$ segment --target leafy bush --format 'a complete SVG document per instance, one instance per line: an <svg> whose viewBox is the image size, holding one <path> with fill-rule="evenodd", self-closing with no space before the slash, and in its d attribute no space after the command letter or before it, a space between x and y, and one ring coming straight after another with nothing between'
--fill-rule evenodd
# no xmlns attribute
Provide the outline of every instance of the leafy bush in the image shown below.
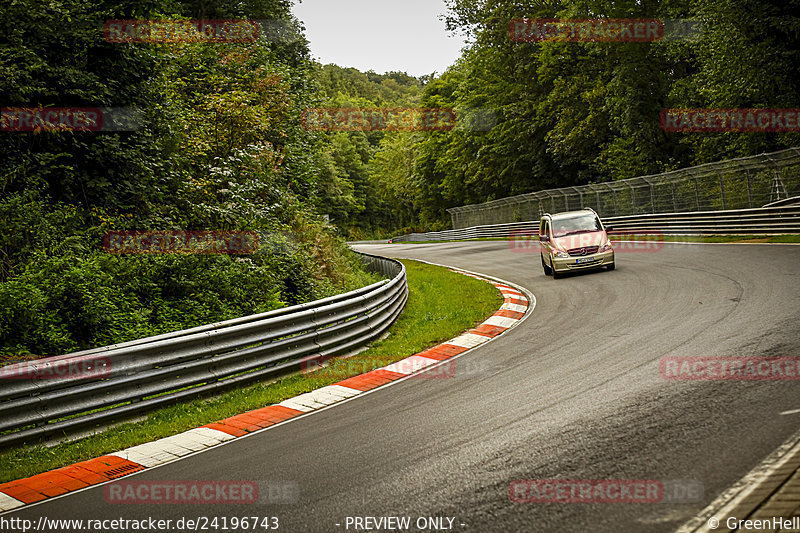
<svg viewBox="0 0 800 533"><path fill-rule="evenodd" d="M0 354L32 353L39 355L54 355L138 338L266 311L328 296L374 282L378 278L361 270L358 258L319 224L297 222L294 230L261 234L259 252L251 255L115 255L96 249L87 254L35 252L17 274L0 284Z"/></svg>
<svg viewBox="0 0 800 533"><path fill-rule="evenodd" d="M122 107L138 111L142 121L136 130L119 132L0 132L0 354L51 355L133 339L273 309L331 295L374 281L332 228L323 224L312 208L317 202L318 139L300 125L301 110L316 101L308 81L312 67L307 46L287 1L239 2L224 0L209 5L186 1L128 3L115 0L64 0L55 8L32 0L0 4L0 19L7 23L0 39L0 100L4 107ZM109 19L202 18L245 18L280 21L288 29L286 39L262 38L250 43L107 43L98 29ZM259 252L246 256L208 255L111 255L100 249L104 233L117 230L196 230L254 230L262 236Z"/></svg>

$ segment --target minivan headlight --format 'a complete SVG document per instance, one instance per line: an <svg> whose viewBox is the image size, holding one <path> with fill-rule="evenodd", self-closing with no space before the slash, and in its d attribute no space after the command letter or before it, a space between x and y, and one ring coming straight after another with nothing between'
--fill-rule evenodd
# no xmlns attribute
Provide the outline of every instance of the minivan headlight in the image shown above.
<svg viewBox="0 0 800 533"><path fill-rule="evenodd" d="M557 258L568 258L569 256L569 254L567 252L559 250L557 250L554 252L554 256Z"/></svg>
<svg viewBox="0 0 800 533"><path fill-rule="evenodd" d="M610 241L606 241L604 244L599 247L598 252L605 252L613 249Z"/></svg>

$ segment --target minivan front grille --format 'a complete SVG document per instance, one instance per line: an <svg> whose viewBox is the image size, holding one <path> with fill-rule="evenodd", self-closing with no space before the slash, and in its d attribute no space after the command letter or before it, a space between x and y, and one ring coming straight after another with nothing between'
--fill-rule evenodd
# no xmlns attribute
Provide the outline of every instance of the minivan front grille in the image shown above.
<svg viewBox="0 0 800 533"><path fill-rule="evenodd" d="M594 254L598 252L599 246L587 246L585 247L569 249L567 253L571 256L581 256Z"/></svg>

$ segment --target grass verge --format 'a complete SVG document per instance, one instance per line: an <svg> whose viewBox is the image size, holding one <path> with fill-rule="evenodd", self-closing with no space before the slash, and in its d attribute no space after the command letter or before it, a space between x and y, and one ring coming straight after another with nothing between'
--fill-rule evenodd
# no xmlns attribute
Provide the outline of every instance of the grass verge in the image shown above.
<svg viewBox="0 0 800 533"><path fill-rule="evenodd" d="M447 340L472 327L496 311L502 303L502 296L492 285L439 267L409 260L403 260L407 270L409 297L406 307L385 338L376 342L368 349L349 358L333 360L329 366L313 373L297 373L276 381L248 386L209 398L200 398L152 412L144 420L121 424L102 433L50 447L38 446L19 446L0 451L0 482L19 479L174 434L250 410L260 408L370 370L384 366Z"/></svg>

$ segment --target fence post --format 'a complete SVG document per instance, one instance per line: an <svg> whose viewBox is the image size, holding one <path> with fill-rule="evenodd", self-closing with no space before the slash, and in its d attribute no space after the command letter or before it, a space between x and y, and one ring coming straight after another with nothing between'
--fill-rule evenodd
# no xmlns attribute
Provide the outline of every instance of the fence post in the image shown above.
<svg viewBox="0 0 800 533"><path fill-rule="evenodd" d="M629 182L628 184L631 190L631 196L632 210L631 214L636 214L636 207L635 190L633 186Z"/></svg>
<svg viewBox="0 0 800 533"><path fill-rule="evenodd" d="M770 202L774 201L773 200L773 193L775 196L775 200L780 200L782 193L784 197L788 198L788 194L784 185L781 178L777 165L775 166L774 171L775 176L773 180L773 184L772 189L770 196Z"/></svg>
<svg viewBox="0 0 800 533"><path fill-rule="evenodd" d="M610 184L608 186L612 193L612 197L614 210L614 216L618 216L618 205L616 191Z"/></svg>
<svg viewBox="0 0 800 533"><path fill-rule="evenodd" d="M696 199L697 207L697 211L701 210L700 206L700 202L699 187L697 177L695 177L697 176L693 177L695 185Z"/></svg>
<svg viewBox="0 0 800 533"><path fill-rule="evenodd" d="M651 213L655 214L655 206L654 191L654 187L652 182L646 178L642 177L643 180L648 184L650 188L651 204Z"/></svg>
<svg viewBox="0 0 800 533"><path fill-rule="evenodd" d="M721 195L722 205L722 209L725 210L726 208L726 198L725 194L724 181L722 173L718 170L719 179L720 183Z"/></svg>
<svg viewBox="0 0 800 533"><path fill-rule="evenodd" d="M596 209L599 214L602 211L599 190L593 187L595 186L591 185L590 184L590 188L595 191L596 197Z"/></svg>
<svg viewBox="0 0 800 533"><path fill-rule="evenodd" d="M673 212L677 212L677 206L675 194L675 186L674 182L671 182L671 189L673 205Z"/></svg>
<svg viewBox="0 0 800 533"><path fill-rule="evenodd" d="M753 208L752 190L751 185L751 179L749 169L745 169L746 173L746 181L748 197L748 206L749 208Z"/></svg>

